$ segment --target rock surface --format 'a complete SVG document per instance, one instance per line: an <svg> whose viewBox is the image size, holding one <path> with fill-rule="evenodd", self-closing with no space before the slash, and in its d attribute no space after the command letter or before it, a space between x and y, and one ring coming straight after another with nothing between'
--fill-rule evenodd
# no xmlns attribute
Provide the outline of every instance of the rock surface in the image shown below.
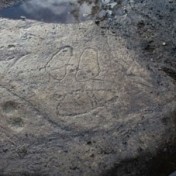
<svg viewBox="0 0 176 176"><path fill-rule="evenodd" d="M176 108L176 87L173 67L175 63L174 33L166 34L173 24L172 14L166 17L171 21L166 30L165 25L166 19L158 19L152 14L154 21L144 15L138 14L132 7L146 8L147 2L137 3L130 7L122 4L116 11L128 7L129 16L125 14L120 15L108 29L103 23L99 27L92 22L65 25L51 24L27 20L23 21L17 20L0 19L0 151L0 175L9 176L30 175L73 176L109 176L118 175L122 176L155 175L159 166L152 165L160 153L172 154L171 149L175 144ZM131 14L135 15L133 20ZM163 0L162 4L167 3ZM162 25L158 25L160 21ZM167 173L171 173L170 169Z"/></svg>

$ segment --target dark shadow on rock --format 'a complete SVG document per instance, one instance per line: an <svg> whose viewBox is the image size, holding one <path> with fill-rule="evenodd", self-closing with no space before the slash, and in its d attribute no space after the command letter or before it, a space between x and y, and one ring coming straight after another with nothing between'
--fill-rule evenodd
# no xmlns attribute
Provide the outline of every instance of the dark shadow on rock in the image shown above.
<svg viewBox="0 0 176 176"><path fill-rule="evenodd" d="M157 147L155 151L151 148L155 148L155 146L150 146L152 147L147 150L142 150L142 148L138 147L139 156L134 158L126 158L122 161L116 163L109 169L103 173L102 172L102 176L120 176L118 175L129 176L167 176L176 170L176 134L176 113L174 112L167 117L163 119L163 123L167 126L171 125L172 124L168 124L168 119L171 118L174 125L172 126L173 130L171 133L167 133L165 134L168 138L165 139L167 140L163 140L159 146L160 147Z"/></svg>
<svg viewBox="0 0 176 176"><path fill-rule="evenodd" d="M176 156L176 151L175 147L176 143L172 141L171 143L165 144L165 146L162 146L155 155L152 153L147 153L141 154L138 158L132 159L126 159L118 164L116 164L110 169L101 175L103 176L116 176L120 175L129 176L167 176L173 172L175 171L176 165L176 161L175 154ZM172 146L171 144L172 142Z"/></svg>
<svg viewBox="0 0 176 176"><path fill-rule="evenodd" d="M147 0L137 1L137 0L130 3L130 1L120 1L119 5L114 10L114 20L108 19L101 27L111 31L111 34L115 36L120 35L126 42L126 47L131 50L134 51L140 64L150 70L158 85L158 89L169 80L173 85L176 84L176 25L175 21L176 17L176 1L165 1L167 0L158 1ZM172 112L168 111L168 115L162 120L166 127L167 128L171 128L174 130L169 133L166 132L161 145L156 150L156 152L141 152L139 149L139 156L135 158L127 158L123 161L119 162L102 174L104 176L141 176L167 176L176 170L176 109ZM171 90L169 86L167 90ZM174 101L176 101L175 97ZM153 140L155 140L154 136Z"/></svg>
<svg viewBox="0 0 176 176"><path fill-rule="evenodd" d="M151 0L147 1L146 0L140 1L137 0L130 3L129 1L119 1L121 5L115 8L114 12L115 18L109 22L111 29L115 36L116 32L123 37L126 41L128 48L136 52L136 56L138 54L139 62L143 63L144 62L149 65L153 65L164 72L168 74L171 78L175 79L176 65L176 27L175 23L176 11L176 1L169 1L163 0L159 2L155 2Z"/></svg>

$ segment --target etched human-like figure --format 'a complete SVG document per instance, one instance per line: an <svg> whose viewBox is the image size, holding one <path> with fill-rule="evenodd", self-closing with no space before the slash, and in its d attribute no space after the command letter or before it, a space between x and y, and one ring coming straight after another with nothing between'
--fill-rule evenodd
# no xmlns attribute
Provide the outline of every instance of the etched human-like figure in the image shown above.
<svg viewBox="0 0 176 176"><path fill-rule="evenodd" d="M67 66L71 58L73 50L71 46L63 46L65 47L61 47L56 53L54 53L49 61L46 65L46 70L52 78L60 81L66 76L67 68Z"/></svg>

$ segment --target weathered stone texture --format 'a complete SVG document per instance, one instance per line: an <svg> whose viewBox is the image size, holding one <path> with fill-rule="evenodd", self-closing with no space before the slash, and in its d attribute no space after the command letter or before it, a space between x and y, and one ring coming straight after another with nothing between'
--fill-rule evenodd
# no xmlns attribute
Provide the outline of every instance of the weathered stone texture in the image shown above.
<svg viewBox="0 0 176 176"><path fill-rule="evenodd" d="M156 66L156 62L148 64L149 55L129 47L128 41L117 28L115 35L111 29L103 29L91 22L63 25L29 21L19 21L0 19L0 175L32 175L83 176L117 175L126 176L129 168L131 175L145 175L144 171L150 159L168 143L172 145L175 137L176 113L176 104L175 99L176 95L175 80L171 78ZM142 164L136 166L132 164L138 157ZM135 42L140 42L137 36ZM154 57L158 53L152 53ZM127 164L122 165L123 161Z"/></svg>

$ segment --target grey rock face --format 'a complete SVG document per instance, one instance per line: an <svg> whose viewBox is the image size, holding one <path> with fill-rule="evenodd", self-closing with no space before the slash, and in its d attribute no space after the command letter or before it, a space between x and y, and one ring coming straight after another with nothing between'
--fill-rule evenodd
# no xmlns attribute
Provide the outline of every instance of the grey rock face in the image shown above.
<svg viewBox="0 0 176 176"><path fill-rule="evenodd" d="M117 27L114 35L113 29L103 29L91 22L63 25L29 21L17 21L0 19L0 123L0 175L41 175L74 176L83 175L87 176L114 175L147 175L153 158L165 147L175 144L176 104L175 98L176 94L175 80L167 75L164 71L158 69L160 65L159 61L149 63L148 58L156 56L163 46L154 53L145 53L147 47L145 44L144 51L136 47L142 37L136 35L133 47L129 48L129 42L133 41L129 36L129 40ZM134 24L129 34L134 34L136 29ZM121 21L122 28L125 21ZM171 56L166 53L167 58ZM157 37L156 42L160 42Z"/></svg>

